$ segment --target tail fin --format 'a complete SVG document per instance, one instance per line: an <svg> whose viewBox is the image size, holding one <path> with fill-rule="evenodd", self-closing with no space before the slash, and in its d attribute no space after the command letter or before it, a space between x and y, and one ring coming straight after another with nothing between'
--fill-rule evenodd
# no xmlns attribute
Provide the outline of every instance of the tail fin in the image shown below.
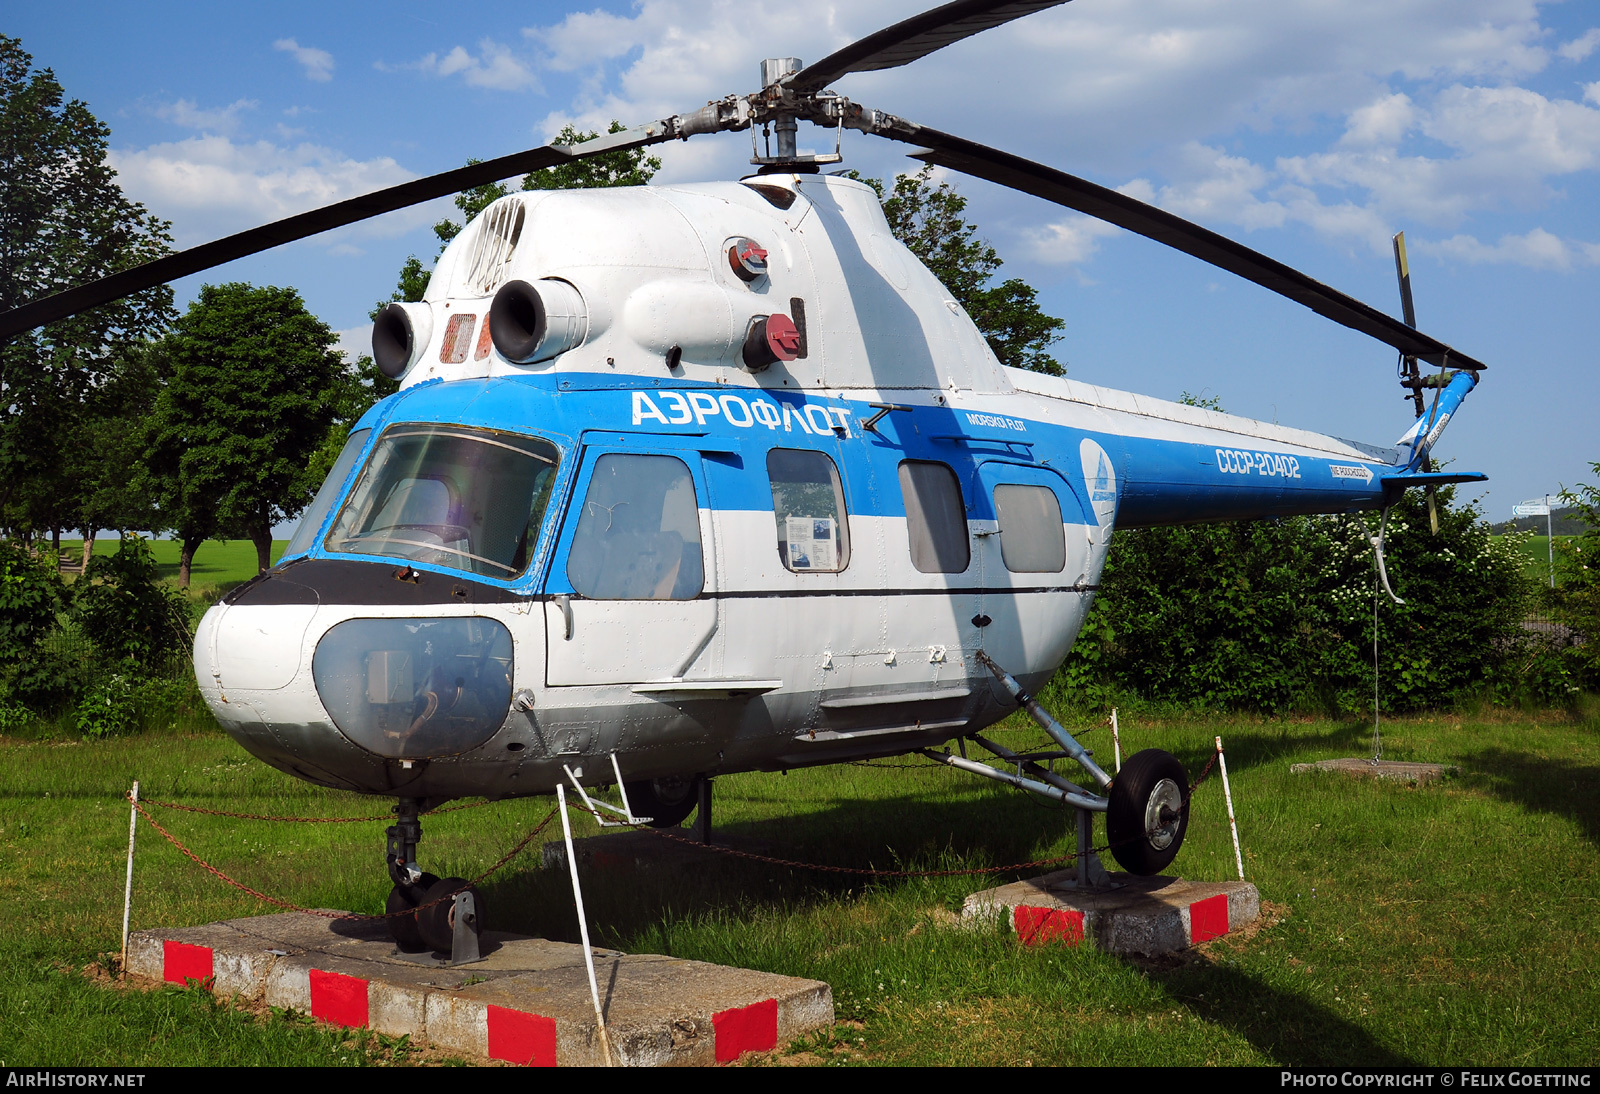
<svg viewBox="0 0 1600 1094"><path fill-rule="evenodd" d="M1477 384L1476 372L1459 370L1451 375L1441 390L1436 388L1437 394L1432 406L1397 442L1405 458L1404 471L1409 474L1423 468L1432 448L1442 434L1450 419L1466 396Z"/></svg>

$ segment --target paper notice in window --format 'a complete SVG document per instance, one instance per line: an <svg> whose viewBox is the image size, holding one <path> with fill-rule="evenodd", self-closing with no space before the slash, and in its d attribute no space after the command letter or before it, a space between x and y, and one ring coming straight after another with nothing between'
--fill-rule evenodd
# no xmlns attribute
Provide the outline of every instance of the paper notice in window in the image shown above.
<svg viewBox="0 0 1600 1094"><path fill-rule="evenodd" d="M792 570L837 571L835 528L835 518L821 518L790 516L785 519L789 565Z"/></svg>

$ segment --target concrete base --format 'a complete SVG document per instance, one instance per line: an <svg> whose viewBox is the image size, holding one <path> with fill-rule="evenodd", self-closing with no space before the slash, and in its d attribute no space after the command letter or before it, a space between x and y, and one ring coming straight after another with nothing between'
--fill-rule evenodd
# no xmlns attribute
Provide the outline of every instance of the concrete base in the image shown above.
<svg viewBox="0 0 1600 1094"><path fill-rule="evenodd" d="M494 932L482 936L483 961L453 968L418 964L413 956L398 953L381 922L285 913L172 930L145 930L130 936L128 962L131 974L174 983L205 981L218 993L265 1005L294 1008L338 1025L361 1027L475 1057L538 1065L604 1065L581 946ZM825 983L654 955L630 955L595 949L595 965L610 1044L618 1065L710 1064L731 1061L745 1052L770 1050L808 1032L834 1024L831 988Z"/></svg>
<svg viewBox="0 0 1600 1094"><path fill-rule="evenodd" d="M1076 875L1071 868L980 892L966 898L961 917L974 922L1005 916L1025 945L1060 942L1074 946L1086 938L1106 952L1154 955L1174 952L1237 930L1259 917L1259 893L1249 882L1191 882L1167 876L1139 877L1118 872L1111 875L1115 888L1083 890L1069 887Z"/></svg>
<svg viewBox="0 0 1600 1094"><path fill-rule="evenodd" d="M1291 773L1301 774L1318 771L1339 772L1355 776L1422 784L1457 775L1460 771L1456 767L1432 763L1389 761L1374 761L1369 759L1342 758L1291 765Z"/></svg>

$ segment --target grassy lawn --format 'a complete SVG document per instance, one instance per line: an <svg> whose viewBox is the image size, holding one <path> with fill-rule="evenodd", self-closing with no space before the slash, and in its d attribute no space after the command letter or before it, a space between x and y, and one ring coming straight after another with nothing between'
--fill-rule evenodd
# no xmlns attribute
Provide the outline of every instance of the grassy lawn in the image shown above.
<svg viewBox="0 0 1600 1094"><path fill-rule="evenodd" d="M840 1026L802 1046L809 1060L898 1064L1591 1064L1600 1054L1600 1010L1593 1001L1600 949L1592 924L1600 907L1600 718L1491 715L1404 720L1385 725L1385 757L1457 763L1461 777L1419 790L1330 775L1290 775L1290 762L1370 753L1368 726L1238 719L1124 725L1124 750L1166 747L1196 773L1223 734L1249 877L1259 886L1267 913L1260 929L1179 958L1144 963L1066 947L1020 948L1006 931L956 929L950 910L993 878L859 879L709 857L705 869L591 869L584 892L602 943L824 979L833 985ZM222 735L165 733L101 742L0 740L0 906L12 928L0 936L0 1056L8 1066L398 1062L407 1047L215 1004L198 991L138 992L102 987L80 971L117 947L128 822L122 795L136 777L145 796L240 811L309 816L383 814L385 802L316 789L255 763ZM784 858L890 869L998 865L1069 852L1072 815L913 758L894 766L850 766L717 780L718 828ZM159 819L200 854L246 883L301 905L380 911L385 893L382 820L340 825L263 824L164 811ZM216 882L142 825L133 924L185 925L273 910ZM424 818L423 864L438 873L472 874L491 863L549 811L547 798ZM577 930L564 871L539 870L537 844L484 887L493 926L576 941ZM1233 861L1219 779L1197 791L1188 840L1174 870L1196 880L1232 877ZM1107 732L1092 730L1086 741L1108 756ZM1019 745L1033 736L1015 727L1000 734Z"/></svg>
<svg viewBox="0 0 1600 1094"><path fill-rule="evenodd" d="M191 570L191 586L195 592L233 585L253 577L257 572L257 559L255 545L247 540L208 540L196 551ZM176 540L156 539L149 542L163 577L176 581L179 567L180 545ZM61 557L75 560L81 557L82 539L63 540L61 544ZM118 541L114 539L96 539L94 545L94 555L111 554L117 550ZM274 540L270 558L276 564L287 545L288 540Z"/></svg>

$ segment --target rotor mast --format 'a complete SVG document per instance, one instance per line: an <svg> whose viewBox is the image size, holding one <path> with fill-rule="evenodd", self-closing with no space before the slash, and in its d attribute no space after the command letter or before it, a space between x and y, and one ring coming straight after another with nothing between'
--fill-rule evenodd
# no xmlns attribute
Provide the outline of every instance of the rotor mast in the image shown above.
<svg viewBox="0 0 1600 1094"><path fill-rule="evenodd" d="M801 70L801 61L797 57L764 59L761 64L761 79L763 91L781 102L783 95L782 82ZM777 154L775 159L780 162L798 162L797 139L797 119L793 113L779 112L773 116L771 123L777 142Z"/></svg>

